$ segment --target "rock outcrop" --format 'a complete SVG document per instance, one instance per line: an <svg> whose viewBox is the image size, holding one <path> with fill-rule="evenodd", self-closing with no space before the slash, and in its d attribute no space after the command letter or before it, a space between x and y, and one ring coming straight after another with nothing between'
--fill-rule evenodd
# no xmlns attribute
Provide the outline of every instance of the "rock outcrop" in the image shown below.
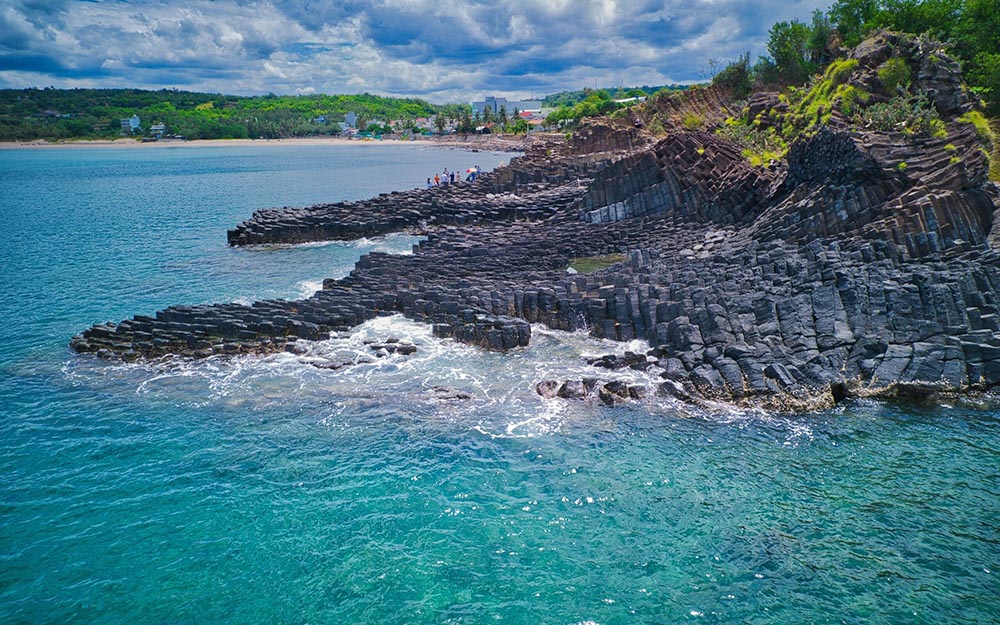
<svg viewBox="0 0 1000 625"><path fill-rule="evenodd" d="M676 130L657 141L625 120L589 125L568 142L535 145L508 166L466 185L385 195L361 202L261 211L229 233L230 245L345 239L416 228L428 234L411 256L366 254L346 279L325 281L323 289L307 300L167 308L153 316L94 326L72 340L72 348L110 358L149 358L173 352L195 356L281 350L301 339L320 339L380 315L399 313L433 325L434 334L500 351L528 345L534 323L622 341L646 339L650 352L593 361L602 368L633 367L661 374L661 393L694 401L705 399L796 409L827 405L850 396L929 396L938 393L990 389L1000 384L1000 252L995 247L1000 190L987 179L988 158L975 128L956 119L968 107L954 65L936 49L910 38L883 35L854 51L853 81L871 83L874 69L892 55L909 55L917 84L922 81L942 115L944 137L864 130L838 117L795 140L784 160L769 167L752 167L735 144L711 132ZM640 395L614 383L543 382L538 393L558 397L597 394L608 404ZM627 260L592 274L567 274L570 259L623 253ZM766 118L781 101L768 95L749 100Z"/></svg>

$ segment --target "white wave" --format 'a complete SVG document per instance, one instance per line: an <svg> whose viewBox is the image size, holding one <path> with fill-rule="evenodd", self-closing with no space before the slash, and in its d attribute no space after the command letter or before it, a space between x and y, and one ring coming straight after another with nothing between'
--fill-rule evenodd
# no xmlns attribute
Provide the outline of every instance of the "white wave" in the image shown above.
<svg viewBox="0 0 1000 625"><path fill-rule="evenodd" d="M296 293L297 299L307 299L323 288L322 280L301 280L295 284Z"/></svg>
<svg viewBox="0 0 1000 625"><path fill-rule="evenodd" d="M319 241L299 243L276 243L252 244L241 246L241 249L249 251L270 251L290 249L319 248L335 245L342 245L343 241L329 240L327 241Z"/></svg>
<svg viewBox="0 0 1000 625"><path fill-rule="evenodd" d="M413 255L413 246L424 240L424 237L406 233L392 233L387 235L371 238L364 237L341 243L346 247L358 248L364 252L379 252L398 255Z"/></svg>
<svg viewBox="0 0 1000 625"><path fill-rule="evenodd" d="M626 405L623 409L669 419L700 418L744 428L757 424L783 432L793 444L813 437L808 424L757 410L740 410L728 405L698 407L655 395L661 381L655 366L647 371L598 369L587 363L587 358L627 351L645 352L645 344L627 344L593 338L583 332L568 333L534 326L531 345L505 353L491 352L432 335L431 326L396 315L374 319L321 342L299 341L300 353L283 352L266 356L213 357L200 360L172 358L152 363L111 364L91 359L76 359L74 367L66 367L67 375L79 383L126 389L150 400L257 410L305 408L318 405L331 407L333 421L339 425L373 409L410 415L427 422L440 421L493 437L518 437L549 436L579 428L615 427L595 392L589 400L544 399L534 390L540 381L594 379L646 386L651 399ZM415 345L416 352L409 355L376 352L371 346L389 339Z"/></svg>

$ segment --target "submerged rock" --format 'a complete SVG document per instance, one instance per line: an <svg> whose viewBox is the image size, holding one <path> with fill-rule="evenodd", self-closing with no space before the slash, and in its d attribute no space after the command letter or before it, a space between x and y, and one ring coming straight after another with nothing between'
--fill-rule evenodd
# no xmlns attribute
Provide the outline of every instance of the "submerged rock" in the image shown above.
<svg viewBox="0 0 1000 625"><path fill-rule="evenodd" d="M472 395L454 388L446 386L436 385L431 388L431 393L436 400L445 401L463 401L472 399Z"/></svg>
<svg viewBox="0 0 1000 625"><path fill-rule="evenodd" d="M379 357L384 357L391 354L411 355L417 352L417 347L411 343L401 342L398 338L390 337L383 342L369 341L364 342Z"/></svg>

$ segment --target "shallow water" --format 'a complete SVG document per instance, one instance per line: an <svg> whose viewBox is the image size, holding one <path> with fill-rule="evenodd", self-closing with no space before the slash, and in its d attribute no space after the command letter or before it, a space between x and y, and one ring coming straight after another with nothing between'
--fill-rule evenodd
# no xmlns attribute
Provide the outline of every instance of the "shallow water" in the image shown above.
<svg viewBox="0 0 1000 625"><path fill-rule="evenodd" d="M535 327L531 347L504 356L431 337L428 327L397 317L380 319L311 347L309 353L134 365L109 364L68 352L68 338L93 322L151 312L170 304L305 296L326 277L345 275L365 250L407 253L416 239L404 236L342 244L231 250L224 233L257 207L356 198L415 185L441 167L492 166L509 156L414 148L269 146L157 150L0 150L0 280L0 621L7 623L654 623L996 623L1000 617L1000 414L957 407L917 408L858 401L827 412L793 417L748 411L698 410L670 402L611 407L538 398L532 387L542 379L593 376L583 357L633 347ZM418 353L377 358L365 342L391 336L412 341ZM313 366L327 359L359 363L337 372ZM457 389L472 398L449 401L434 387ZM629 371L631 381L655 383Z"/></svg>

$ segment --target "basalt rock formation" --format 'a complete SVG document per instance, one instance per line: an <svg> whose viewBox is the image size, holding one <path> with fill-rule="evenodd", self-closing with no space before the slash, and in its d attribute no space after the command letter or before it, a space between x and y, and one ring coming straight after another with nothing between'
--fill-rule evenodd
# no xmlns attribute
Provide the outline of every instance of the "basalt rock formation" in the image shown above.
<svg viewBox="0 0 1000 625"><path fill-rule="evenodd" d="M793 141L786 158L765 167L751 167L740 146L712 132L675 129L658 141L628 118L593 122L566 141L533 144L522 157L472 183L384 195L365 201L260 211L228 233L230 245L290 243L369 236L404 230L427 233L410 257L375 253L362 257L349 277L325 282L322 290L306 300L168 308L156 314L90 328L72 340L74 350L127 360L176 353L196 356L281 350L301 339L321 339L380 315L399 314L432 324L435 334L499 351L529 344L533 323L624 341L646 339L651 350L631 363L662 375L661 393L693 400L708 399L798 409L829 404L849 396L923 396L1000 386L1000 264L995 213L1000 206L1000 189L987 179L988 157L976 128L957 119L970 108L956 66L935 47L911 38L884 33L854 50L849 83L867 86L873 103L893 97L878 86L878 70L889 58L902 57L914 69L910 88L928 93L944 125L939 137L866 129L837 112ZM571 259L621 253L627 260L592 274L567 273ZM753 97L754 117L780 119L782 100L766 95ZM612 370L622 360L610 357L593 363ZM712 94L699 94L698 106L717 105ZM730 100L724 110L741 110Z"/></svg>

